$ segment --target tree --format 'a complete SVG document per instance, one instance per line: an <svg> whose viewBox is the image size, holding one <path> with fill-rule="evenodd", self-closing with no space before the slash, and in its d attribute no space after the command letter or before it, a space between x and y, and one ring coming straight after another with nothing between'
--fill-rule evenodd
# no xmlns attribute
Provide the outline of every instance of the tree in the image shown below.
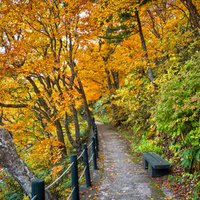
<svg viewBox="0 0 200 200"><path fill-rule="evenodd" d="M195 4L191 1L193 0L181 0L181 1L183 4L188 10L189 11L190 19L192 27L195 31L198 36L199 33L198 28L200 28L199 22L200 18L200 14L199 14ZM197 1L196 4L199 4L200 2Z"/></svg>
<svg viewBox="0 0 200 200"><path fill-rule="evenodd" d="M103 9L102 8L110 10L111 15L114 19L116 24L116 21L120 21L120 19L123 15L127 15L126 19L125 19L127 24L128 24L127 21L129 22L129 25L128 27L132 27L130 24L131 24L132 18L136 18L137 25L138 27L138 31L136 31L135 26L134 26L131 34L129 30L129 32L130 36L134 32L139 32L142 46L144 52L145 52L144 56L148 61L148 54L145 40L143 35L142 26L140 19L139 12L140 7L149 2L149 0L143 1L142 1L138 0L140 1L128 2L123 2L123 4L120 2L110 3L112 4L108 6L109 3L106 1L102 3L102 7L100 10L101 13ZM148 71L151 82L155 85L153 82L154 77L153 74L151 67L147 66ZM102 16L101 14L100 16L100 20L104 20L105 21L109 19L108 15Z"/></svg>
<svg viewBox="0 0 200 200"><path fill-rule="evenodd" d="M32 171L28 168L24 162L19 156L15 148L12 138L13 137L12 133L5 129L0 128L0 166L2 166L6 172L7 172L14 177L14 178L20 185L24 190L26 193L30 198L32 197L31 190L31 181L36 180L38 179ZM45 192L45 199L50 200L54 199L54 198L47 189Z"/></svg>
<svg viewBox="0 0 200 200"><path fill-rule="evenodd" d="M83 69L79 72L79 76L87 81L87 87L89 91L87 94L89 99L93 100L98 100L101 98L109 97L110 110L112 114L113 119L116 124L120 122L119 121L117 114L118 111L115 105L116 100L114 96L122 83L123 83L123 77L127 75L129 71L129 66L128 64L130 60L123 47L120 45L114 43L110 43L106 40L102 39L94 44L88 45L88 48L84 50L82 56L79 56L79 64L76 66L80 69ZM91 94L96 94L94 95Z"/></svg>
<svg viewBox="0 0 200 200"><path fill-rule="evenodd" d="M0 105L1 107L20 108L28 108L42 116L43 121L56 127L58 141L63 144L61 148L64 155L66 152L64 137L64 130L73 146L79 154L81 149L80 134L80 129L78 121L77 110L81 101L83 102L88 124L91 125L91 119L86 99L84 95L84 90L81 86L81 80L79 80L79 89L77 92L75 89L77 75L75 62L75 58L77 53L83 44L82 40L88 33L80 31L85 28L89 31L87 23L83 17L81 17L81 13L91 9L93 3L85 1L77 1L76 4L56 1L52 2L39 2L33 1L30 3L24 3L23 1L18 3L4 2L3 20L7 19L8 22L7 26L1 28L2 41L5 52L1 55L2 59L2 69L1 74L2 79L8 77L12 79L21 86L21 93L27 93L23 96L20 96L15 92L10 100L5 97L10 92L5 90L5 94ZM68 115L73 116L75 129L76 141L72 138L69 127ZM9 14L13 17L10 21L7 18ZM7 69L10 73L4 73ZM8 28L13 31L7 31L7 27ZM3 103L3 101L9 103Z"/></svg>

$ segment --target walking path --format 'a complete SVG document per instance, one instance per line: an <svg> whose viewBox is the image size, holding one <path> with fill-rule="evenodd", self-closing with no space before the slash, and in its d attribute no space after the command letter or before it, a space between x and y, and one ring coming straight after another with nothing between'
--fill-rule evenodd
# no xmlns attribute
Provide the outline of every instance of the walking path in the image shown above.
<svg viewBox="0 0 200 200"><path fill-rule="evenodd" d="M142 165L134 161L135 159L130 155L125 142L120 136L119 134L111 130L105 125L96 121L101 147L100 154L104 154L100 158L103 159L103 163L101 163L103 170L97 170L93 171L92 180L94 180L93 187L89 189L85 188L80 188L81 193L80 198L89 200L91 199L108 200L148 200L146 199L157 200L172 199L173 195L167 189L155 187L155 184L149 176L147 170L143 170ZM99 186L97 183L99 178L100 180Z"/></svg>

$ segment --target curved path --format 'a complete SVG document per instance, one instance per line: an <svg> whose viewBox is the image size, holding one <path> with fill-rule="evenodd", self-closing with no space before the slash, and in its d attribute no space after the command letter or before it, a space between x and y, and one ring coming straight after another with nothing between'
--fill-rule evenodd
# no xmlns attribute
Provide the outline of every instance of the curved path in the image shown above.
<svg viewBox="0 0 200 200"><path fill-rule="evenodd" d="M88 199L111 200L145 200L150 199L159 200L163 200L173 196L167 189L155 187L155 183L152 182L152 180L147 173L147 171L142 169L142 165L135 162L133 156L130 155L125 142L120 136L119 134L111 130L109 130L108 126L98 122L96 122L98 133L100 138L101 150L100 154L104 153L103 154L104 160L103 164L104 168L101 180L100 185L87 193L81 196L81 199ZM98 178L101 175L97 176L100 170L96 170L95 174Z"/></svg>

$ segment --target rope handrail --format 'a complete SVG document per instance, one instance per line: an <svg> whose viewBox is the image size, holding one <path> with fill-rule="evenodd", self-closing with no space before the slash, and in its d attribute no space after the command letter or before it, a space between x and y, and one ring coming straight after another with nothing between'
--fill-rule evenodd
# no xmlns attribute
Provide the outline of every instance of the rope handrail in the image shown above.
<svg viewBox="0 0 200 200"><path fill-rule="evenodd" d="M78 161L80 159L85 151L85 148L77 159Z"/></svg>
<svg viewBox="0 0 200 200"><path fill-rule="evenodd" d="M93 142L93 140L88 146L87 148L88 148L89 150L90 146L92 146Z"/></svg>
<svg viewBox="0 0 200 200"><path fill-rule="evenodd" d="M71 167L74 163L75 162L72 162L69 167L65 170L61 176L52 183L47 187L44 189L47 190L48 189L53 185L64 176L64 175Z"/></svg>
<svg viewBox="0 0 200 200"><path fill-rule="evenodd" d="M75 189L75 187L74 187L71 192L67 200L69 200Z"/></svg>
<svg viewBox="0 0 200 200"><path fill-rule="evenodd" d="M90 163L94 155L94 153L91 155L91 159L90 157L89 163Z"/></svg>
<svg viewBox="0 0 200 200"><path fill-rule="evenodd" d="M37 197L37 195L36 195L30 200L35 200Z"/></svg>
<svg viewBox="0 0 200 200"><path fill-rule="evenodd" d="M79 183L84 174L87 167L84 167L84 169L78 181Z"/></svg>

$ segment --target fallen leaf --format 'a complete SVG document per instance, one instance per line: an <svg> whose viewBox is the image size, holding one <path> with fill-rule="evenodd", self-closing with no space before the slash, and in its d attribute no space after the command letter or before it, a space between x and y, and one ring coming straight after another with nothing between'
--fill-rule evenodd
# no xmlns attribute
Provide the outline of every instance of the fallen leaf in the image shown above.
<svg viewBox="0 0 200 200"><path fill-rule="evenodd" d="M82 195L84 194L84 191L79 193Z"/></svg>

